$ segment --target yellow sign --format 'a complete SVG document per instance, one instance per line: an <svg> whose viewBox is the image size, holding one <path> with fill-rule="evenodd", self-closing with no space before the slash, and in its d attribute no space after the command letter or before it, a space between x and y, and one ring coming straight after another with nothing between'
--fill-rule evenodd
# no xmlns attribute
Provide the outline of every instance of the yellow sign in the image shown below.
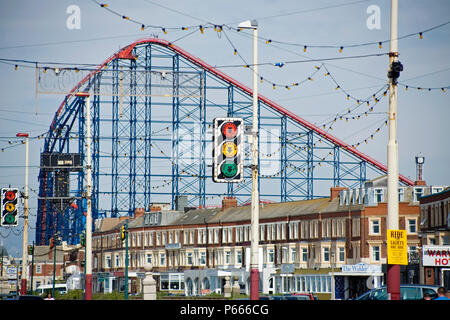
<svg viewBox="0 0 450 320"><path fill-rule="evenodd" d="M387 263L391 265L408 265L407 248L407 239L406 230L387 230L387 259L388 259Z"/></svg>

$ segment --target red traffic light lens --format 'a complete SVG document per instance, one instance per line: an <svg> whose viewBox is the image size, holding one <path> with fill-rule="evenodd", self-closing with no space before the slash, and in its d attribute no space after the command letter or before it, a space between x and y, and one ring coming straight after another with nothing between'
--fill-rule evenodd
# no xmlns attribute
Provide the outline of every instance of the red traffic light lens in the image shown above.
<svg viewBox="0 0 450 320"><path fill-rule="evenodd" d="M222 126L222 132L225 136L228 139L233 138L236 136L237 132L237 127L234 123L230 122L226 123Z"/></svg>
<svg viewBox="0 0 450 320"><path fill-rule="evenodd" d="M6 200L11 201L15 199L16 197L16 193L13 191L7 191L5 195Z"/></svg>

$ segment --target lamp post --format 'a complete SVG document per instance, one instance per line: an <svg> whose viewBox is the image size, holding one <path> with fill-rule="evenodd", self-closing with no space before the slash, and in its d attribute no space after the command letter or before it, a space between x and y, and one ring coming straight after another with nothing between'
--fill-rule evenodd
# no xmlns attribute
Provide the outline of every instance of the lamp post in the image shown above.
<svg viewBox="0 0 450 320"><path fill-rule="evenodd" d="M387 230L397 230L399 227L399 214L398 191L399 178L398 167L399 162L398 157L397 128L397 87L396 78L390 76L389 83L389 138L387 148L387 160L388 174L387 191L388 195L387 208ZM391 25L389 63L391 69L394 63L398 63L398 0L391 0ZM387 268L387 289L389 300L400 300L400 265L396 264L392 265L388 263Z"/></svg>
<svg viewBox="0 0 450 320"><path fill-rule="evenodd" d="M86 218L86 244L85 251L86 249L85 270L85 300L92 300L92 205L91 200L92 192L92 188L91 145L91 121L90 98L90 94L87 92L80 92L75 95L81 97L85 97L86 127L86 134L85 138L86 142L86 196L87 203Z"/></svg>
<svg viewBox="0 0 450 320"><path fill-rule="evenodd" d="M25 179L24 202L24 228L23 235L22 258L22 268L21 285L20 294L25 295L27 291L27 278L28 272L27 268L28 262L28 217L28 181L29 159L29 137L28 133L17 133L16 136L17 137L25 138L26 153L25 154Z"/></svg>
<svg viewBox="0 0 450 320"><path fill-rule="evenodd" d="M238 27L244 29L253 29L253 112L252 116L253 120L252 127L252 150L252 187L251 210L251 229L250 272L250 300L259 300L259 274L258 265L259 259L258 255L259 243L259 191L258 180L259 176L258 165L259 160L258 153L258 87L258 58L257 44L258 36L258 24L256 20L241 22Z"/></svg>

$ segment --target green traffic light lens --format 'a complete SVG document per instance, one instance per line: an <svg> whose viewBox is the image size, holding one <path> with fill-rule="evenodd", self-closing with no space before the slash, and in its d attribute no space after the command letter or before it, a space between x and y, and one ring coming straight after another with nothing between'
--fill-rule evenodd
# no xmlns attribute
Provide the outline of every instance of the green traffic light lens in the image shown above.
<svg viewBox="0 0 450 320"><path fill-rule="evenodd" d="M236 164L232 162L225 162L221 167L221 171L225 177L230 178L234 177L237 173L237 169L238 169Z"/></svg>
<svg viewBox="0 0 450 320"><path fill-rule="evenodd" d="M5 216L4 219L7 224L13 224L15 221L15 219L13 215L11 214L9 214Z"/></svg>

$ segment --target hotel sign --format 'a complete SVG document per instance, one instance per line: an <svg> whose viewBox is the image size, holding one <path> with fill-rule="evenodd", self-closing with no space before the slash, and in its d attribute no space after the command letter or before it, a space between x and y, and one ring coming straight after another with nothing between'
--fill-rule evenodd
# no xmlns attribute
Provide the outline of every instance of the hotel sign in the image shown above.
<svg viewBox="0 0 450 320"><path fill-rule="evenodd" d="M437 246L431 245L433 246L422 246L422 256L423 266L429 266L440 267L444 266L446 267L450 266L450 246Z"/></svg>

